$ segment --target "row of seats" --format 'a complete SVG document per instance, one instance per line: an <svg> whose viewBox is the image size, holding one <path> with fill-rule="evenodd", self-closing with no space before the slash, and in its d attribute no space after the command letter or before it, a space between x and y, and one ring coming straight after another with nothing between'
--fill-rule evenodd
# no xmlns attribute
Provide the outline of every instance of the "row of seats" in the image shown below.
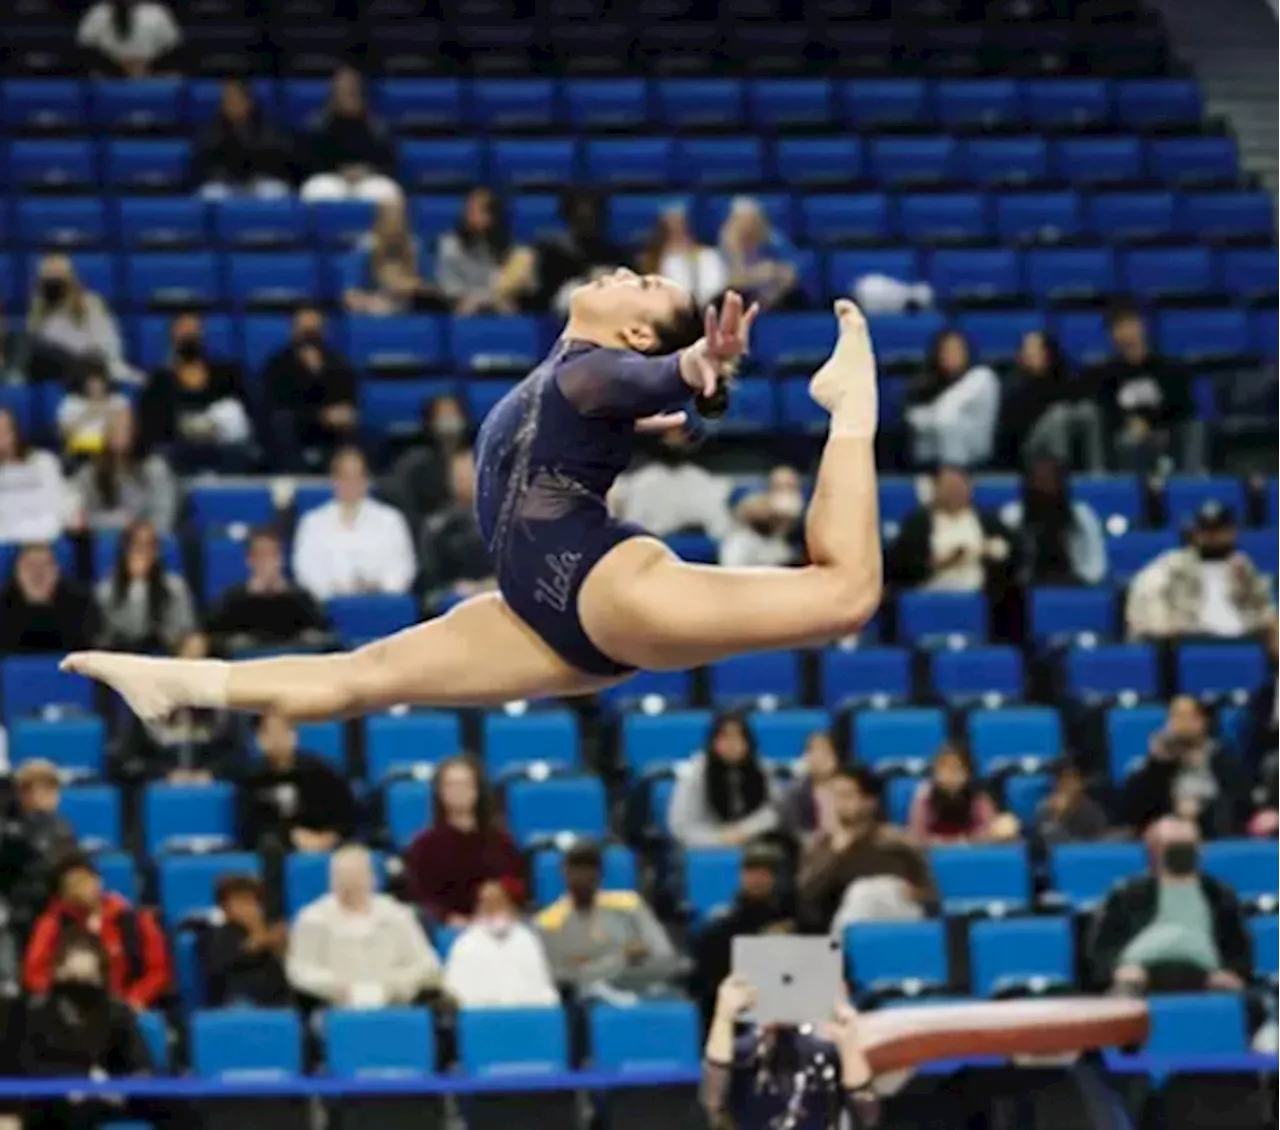
<svg viewBox="0 0 1280 1130"><path fill-rule="evenodd" d="M499 131L530 128L618 129L714 127L723 130L746 127L763 131L838 125L856 130L895 127L996 128L1023 125L1043 130L1117 127L1138 130L1199 127L1203 112L1199 90L1193 80L1177 78L1123 80L1077 79L1027 81L994 78L973 80L780 78L738 79L592 80L435 78L431 79L386 79L370 84L373 109L396 131L477 129ZM15 79L0 82L0 131L28 132L157 129L186 130L211 120L221 99L218 81L149 77L123 82L117 80ZM267 116L300 130L328 105L332 84L326 79L296 78L277 83L269 79L254 79L252 88Z"/></svg>

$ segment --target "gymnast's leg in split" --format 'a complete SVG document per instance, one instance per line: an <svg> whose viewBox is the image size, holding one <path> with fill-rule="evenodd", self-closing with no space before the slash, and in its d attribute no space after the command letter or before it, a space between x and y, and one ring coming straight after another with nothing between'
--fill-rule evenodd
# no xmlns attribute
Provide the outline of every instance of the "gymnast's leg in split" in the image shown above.
<svg viewBox="0 0 1280 1130"><path fill-rule="evenodd" d="M851 302L838 302L839 338L833 354L812 380L811 393L833 417L805 527L810 564L797 569L733 569L687 565L652 537L627 537L603 555L582 582L576 611L589 642L622 668L681 669L750 651L813 644L852 634L875 613L881 593L881 555L873 449L878 409L874 358L865 319ZM499 704L517 699L587 695L623 680L625 675L586 674L565 660L515 613L500 594L489 594L467 601L444 616L347 653L237 661L159 659L102 652L75 653L64 660L63 669L108 683L144 719L160 718L183 706L279 713L298 720L350 717L402 704L457 707Z"/></svg>

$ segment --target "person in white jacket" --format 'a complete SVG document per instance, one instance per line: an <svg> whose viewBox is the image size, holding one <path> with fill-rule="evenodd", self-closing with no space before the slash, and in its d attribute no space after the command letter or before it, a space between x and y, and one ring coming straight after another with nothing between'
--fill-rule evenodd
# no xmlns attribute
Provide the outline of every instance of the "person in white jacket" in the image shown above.
<svg viewBox="0 0 1280 1130"><path fill-rule="evenodd" d="M927 380L913 398L916 402L905 413L911 433L912 456L917 464L972 468L986 463L992 456L1001 396L1000 380L989 366L973 363L967 339L957 330L943 330L935 340L926 366Z"/></svg>
<svg viewBox="0 0 1280 1130"><path fill-rule="evenodd" d="M369 497L369 474L363 454L355 447L344 447L336 452L331 463L335 499L307 513L298 525L293 564L295 579L318 599L366 593L407 593L418 569L412 538L406 521L398 509Z"/></svg>
<svg viewBox="0 0 1280 1130"><path fill-rule="evenodd" d="M52 542L62 534L71 497L57 458L49 452L28 447L16 417L8 408L0 407L0 542Z"/></svg>
<svg viewBox="0 0 1280 1130"><path fill-rule="evenodd" d="M461 1008L557 1007L560 1002L546 954L538 934L518 918L516 902L502 880L492 880L483 884L478 891L474 918L456 939L448 954L444 975L445 989Z"/></svg>
<svg viewBox="0 0 1280 1130"><path fill-rule="evenodd" d="M285 972L294 990L336 1007L371 1008L413 1002L420 994L439 988L442 967L412 908L376 891L372 860L367 848L352 843L335 851L330 862L330 892L302 909L291 930Z"/></svg>

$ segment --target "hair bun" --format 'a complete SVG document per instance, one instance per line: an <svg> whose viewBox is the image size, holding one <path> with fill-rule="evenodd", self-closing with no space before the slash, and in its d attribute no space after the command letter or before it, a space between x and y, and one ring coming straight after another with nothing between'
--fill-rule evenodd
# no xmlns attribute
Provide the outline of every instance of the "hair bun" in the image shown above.
<svg viewBox="0 0 1280 1130"><path fill-rule="evenodd" d="M730 405L730 394L727 382L721 382L713 394L698 394L694 399L694 407L699 415L707 419L718 419L726 414Z"/></svg>

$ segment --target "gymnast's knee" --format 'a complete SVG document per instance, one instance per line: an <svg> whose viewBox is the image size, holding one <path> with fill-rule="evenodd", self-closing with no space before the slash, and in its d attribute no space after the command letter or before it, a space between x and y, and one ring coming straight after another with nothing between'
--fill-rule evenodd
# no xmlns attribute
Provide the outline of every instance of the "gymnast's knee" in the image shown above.
<svg viewBox="0 0 1280 1130"><path fill-rule="evenodd" d="M877 579L852 579L842 575L833 576L835 591L827 607L831 618L831 633L833 638L838 639L858 634L875 615L879 607L882 594L882 582Z"/></svg>

